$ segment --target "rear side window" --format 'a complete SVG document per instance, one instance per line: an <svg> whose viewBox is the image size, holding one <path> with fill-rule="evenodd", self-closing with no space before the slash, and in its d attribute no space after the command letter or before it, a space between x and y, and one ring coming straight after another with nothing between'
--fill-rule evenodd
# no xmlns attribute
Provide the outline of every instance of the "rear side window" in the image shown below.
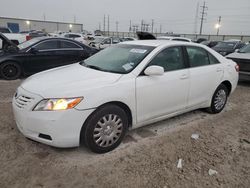
<svg viewBox="0 0 250 188"><path fill-rule="evenodd" d="M186 68L183 58L182 51L181 47L171 47L163 50L158 54L153 59L148 66L155 65L160 66L164 68L165 72L168 71L172 71Z"/></svg>
<svg viewBox="0 0 250 188"><path fill-rule="evenodd" d="M80 50L80 47L76 44L72 42L65 41L61 41L61 48L65 48L69 49L70 48L75 48L73 49L79 48Z"/></svg>
<svg viewBox="0 0 250 188"><path fill-rule="evenodd" d="M50 40L52 41L47 41L39 43L36 47L37 50L45 50L58 49L58 41L56 40Z"/></svg>
<svg viewBox="0 0 250 188"><path fill-rule="evenodd" d="M209 61L208 53L203 49L198 47L191 47L187 46L186 48L187 52L190 65L190 67L196 67L208 65L210 64Z"/></svg>
<svg viewBox="0 0 250 188"><path fill-rule="evenodd" d="M208 53L210 64L219 64L220 63L212 54Z"/></svg>
<svg viewBox="0 0 250 188"><path fill-rule="evenodd" d="M74 34L69 34L69 38L78 38L82 36Z"/></svg>

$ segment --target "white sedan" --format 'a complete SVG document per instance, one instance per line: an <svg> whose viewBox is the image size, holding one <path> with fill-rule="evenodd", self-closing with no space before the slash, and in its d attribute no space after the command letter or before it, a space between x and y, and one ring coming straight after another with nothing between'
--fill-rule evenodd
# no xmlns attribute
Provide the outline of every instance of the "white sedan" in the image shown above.
<svg viewBox="0 0 250 188"><path fill-rule="evenodd" d="M107 152L117 147L121 142L127 130L137 128L149 124L199 108L206 108L212 113L218 113L222 111L227 101L228 96L235 90L238 80L238 65L231 60L225 58L213 50L205 46L193 43L168 41L147 40L149 41L136 41L121 43L108 48L79 63L46 71L32 76L24 81L18 89L13 99L13 108L15 120L20 131L28 138L56 147L74 147L84 143L91 150L98 153Z"/></svg>

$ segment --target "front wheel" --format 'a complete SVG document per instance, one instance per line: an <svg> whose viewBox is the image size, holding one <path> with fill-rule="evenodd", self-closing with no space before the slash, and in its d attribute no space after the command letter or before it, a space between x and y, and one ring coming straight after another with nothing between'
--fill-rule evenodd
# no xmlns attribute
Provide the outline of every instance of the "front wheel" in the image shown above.
<svg viewBox="0 0 250 188"><path fill-rule="evenodd" d="M0 67L0 76L5 79L8 80L14 80L20 77L21 73L21 69L19 65L15 62L7 61L9 62L4 62Z"/></svg>
<svg viewBox="0 0 250 188"><path fill-rule="evenodd" d="M121 108L115 105L106 105L97 110L87 121L85 125L84 130L82 134L82 139L87 147L94 152L99 153L103 153L108 152L116 148L121 142L124 137L126 132L128 128L128 119L125 111Z"/></svg>
<svg viewBox="0 0 250 188"><path fill-rule="evenodd" d="M216 90L212 98L211 105L208 109L209 112L214 114L219 113L223 110L227 102L227 100L229 92L227 88L224 84L221 84Z"/></svg>

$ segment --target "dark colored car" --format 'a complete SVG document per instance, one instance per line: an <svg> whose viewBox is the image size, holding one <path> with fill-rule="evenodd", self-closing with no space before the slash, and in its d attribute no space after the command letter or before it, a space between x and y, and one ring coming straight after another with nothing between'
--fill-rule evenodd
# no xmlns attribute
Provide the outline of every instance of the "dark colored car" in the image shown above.
<svg viewBox="0 0 250 188"><path fill-rule="evenodd" d="M222 41L210 41L206 40L206 41L201 42L201 44L205 45L211 48L212 48L218 44L218 43Z"/></svg>
<svg viewBox="0 0 250 188"><path fill-rule="evenodd" d="M60 66L71 64L85 59L96 53L98 50L89 47L81 43L74 40L62 38L38 37L25 42L17 46L6 38L4 35L0 34L0 40L2 40L2 49L0 52L0 76L5 79L11 80L19 78L22 75L29 75L45 70Z"/></svg>
<svg viewBox="0 0 250 188"><path fill-rule="evenodd" d="M234 53L227 55L226 58L231 59L236 62L239 66L239 79L241 80L245 80L250 81L250 44L248 44Z"/></svg>
<svg viewBox="0 0 250 188"><path fill-rule="evenodd" d="M237 49L239 49L245 46L246 44L240 41L228 40L230 41L226 41L220 42L215 46L212 48L216 51L222 55L225 56L229 54L234 52Z"/></svg>

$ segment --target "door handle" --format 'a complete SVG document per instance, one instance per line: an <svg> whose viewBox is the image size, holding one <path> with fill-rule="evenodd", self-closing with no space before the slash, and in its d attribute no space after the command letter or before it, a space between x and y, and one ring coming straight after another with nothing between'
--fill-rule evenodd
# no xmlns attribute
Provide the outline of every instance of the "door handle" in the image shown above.
<svg viewBox="0 0 250 188"><path fill-rule="evenodd" d="M184 74L180 76L180 79L184 80L182 79L187 79L188 77L188 75L186 74Z"/></svg>

